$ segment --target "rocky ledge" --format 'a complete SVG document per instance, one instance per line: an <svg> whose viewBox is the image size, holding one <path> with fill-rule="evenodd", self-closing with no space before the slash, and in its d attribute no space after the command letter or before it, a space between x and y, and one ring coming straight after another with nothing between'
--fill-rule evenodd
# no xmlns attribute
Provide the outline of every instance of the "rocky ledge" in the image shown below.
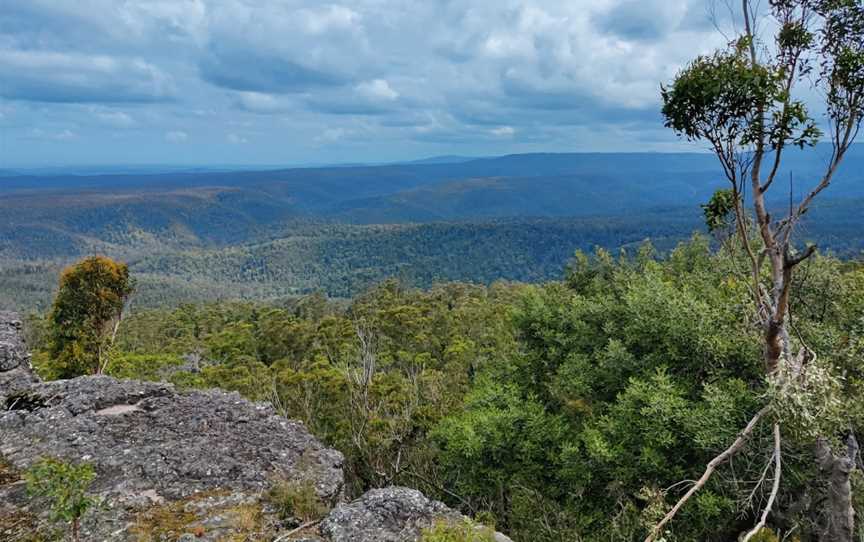
<svg viewBox="0 0 864 542"><path fill-rule="evenodd" d="M324 520L320 527L320 532L328 542L401 542L417 540L424 529L441 520L456 524L461 524L468 519L442 503L428 499L418 490L396 487L371 490L355 501L337 506ZM487 542L513 542L501 533L490 533L487 538L492 538Z"/></svg>
<svg viewBox="0 0 864 542"><path fill-rule="evenodd" d="M336 542L413 542L439 518L463 521L463 516L409 488L375 489L352 503L343 502L343 455L319 442L301 423L279 416L269 405L250 403L235 393L216 391L180 391L168 384L117 380L104 375L41 383L31 370L30 359L21 336L21 321L15 314L0 312L0 540L36 541L51 535L44 504L29 499L21 473L45 456L94 466L97 475L90 492L101 503L86 514L82 523L82 540L104 541L149 540L298 540ZM277 487L302 487L329 511L321 523L291 516L268 496ZM510 540L495 533L496 542ZM307 528L294 529L303 522Z"/></svg>
<svg viewBox="0 0 864 542"><path fill-rule="evenodd" d="M5 403L5 395L19 389L24 389L37 382L37 378L33 375L30 365L30 355L26 348L21 334L22 330L22 322L16 314L0 311L0 404Z"/></svg>

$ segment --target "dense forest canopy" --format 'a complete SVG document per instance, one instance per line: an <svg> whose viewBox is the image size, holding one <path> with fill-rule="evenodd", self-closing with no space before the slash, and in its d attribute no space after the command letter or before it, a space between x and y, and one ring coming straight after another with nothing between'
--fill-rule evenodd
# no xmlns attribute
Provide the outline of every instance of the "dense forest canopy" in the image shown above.
<svg viewBox="0 0 864 542"><path fill-rule="evenodd" d="M257 302L192 304L162 309L135 309L124 319L117 337L117 356L106 371L120 377L169 380L181 386L236 390L253 400L274 402L286 415L301 419L320 437L346 454L351 494L393 483L417 487L459 509L491 521L520 541L638 540L684 489L677 482L697 477L703 464L727 444L762 403L767 391L759 353L759 333L742 314L748 303L747 283L732 275L728 256L713 252L706 237L686 241L661 260L651 245L643 245L635 256L618 256L602 251L573 258L564 280L535 285L498 282L488 287L459 283L440 284L426 291L387 281L346 303L315 295L273 304ZM863 422L859 398L864 379L860 363L864 348L864 267L828 257L818 257L803 264L796 301L796 332L821 354L825 366L844 375L839 393L856 428ZM670 540L731 540L752 524L768 489L754 486L766 459L758 445L735 460L734 469L714 479L671 529ZM803 541L820 520L804 502L819 502L821 487L816 481L806 433L787 440L787 484L780 497L783 513L775 519L777 530L795 529ZM53 372L44 320L34 317L29 328L38 366L47 377ZM809 415L830 416L832 412L812 403ZM770 443L769 428L753 437Z"/></svg>
<svg viewBox="0 0 864 542"><path fill-rule="evenodd" d="M455 162L312 168L268 171L138 172L111 174L34 172L31 176L11 172L0 181L0 308L30 310L49 306L59 271L78 258L101 253L127 262L140 281L135 305L163 306L178 302L229 299L272 300L321 290L333 297L351 297L392 276L414 286L428 287L437 281L456 280L488 284L497 279L535 282L556 279L574 250L633 248L648 238L664 253L703 227L698 207L723 185L723 174L714 157L706 153L525 154ZM796 233L800 242L818 242L823 249L847 258L858 258L864 249L860 218L864 197L860 175L864 168L864 147L852 146L838 174L830 199L819 202ZM799 196L830 154L828 146L818 146L812 155L796 150L788 152L781 175L793 174L792 194ZM788 194L770 201L779 210L786 208Z"/></svg>

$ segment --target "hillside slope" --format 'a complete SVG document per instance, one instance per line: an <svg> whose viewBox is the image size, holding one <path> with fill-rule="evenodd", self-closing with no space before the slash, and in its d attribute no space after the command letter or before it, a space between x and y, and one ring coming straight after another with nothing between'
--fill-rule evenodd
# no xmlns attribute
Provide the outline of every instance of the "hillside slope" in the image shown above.
<svg viewBox="0 0 864 542"><path fill-rule="evenodd" d="M497 279L531 281L556 279L575 250L600 246L615 250L650 239L663 250L702 227L700 207L722 183L712 156L703 154L536 154L436 163L335 167L269 171L148 173L135 175L7 177L0 181L0 308L29 309L46 306L60 268L73 259L98 252L128 261L140 280L138 303L156 305L194 299L271 298L322 290L333 296L350 296L387 277L398 277L410 284L425 286L444 279L489 283ZM864 250L864 181L864 151L856 146L835 184L798 231L799 242L813 242L844 257L856 257ZM819 165L794 152L789 156L793 198L800 194ZM788 200L772 202L778 213L788 206Z"/></svg>

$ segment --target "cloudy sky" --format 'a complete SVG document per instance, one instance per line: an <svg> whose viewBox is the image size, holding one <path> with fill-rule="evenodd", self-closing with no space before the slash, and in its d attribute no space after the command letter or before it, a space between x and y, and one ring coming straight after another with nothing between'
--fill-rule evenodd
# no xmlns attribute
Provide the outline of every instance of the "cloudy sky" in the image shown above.
<svg viewBox="0 0 864 542"><path fill-rule="evenodd" d="M660 123L659 86L696 54L716 47L724 41L711 24L709 0L343 0L340 4L317 0L1 0L0 5L0 166L72 164L284 164L398 160L443 154L482 155L537 151L671 150L683 147Z"/></svg>

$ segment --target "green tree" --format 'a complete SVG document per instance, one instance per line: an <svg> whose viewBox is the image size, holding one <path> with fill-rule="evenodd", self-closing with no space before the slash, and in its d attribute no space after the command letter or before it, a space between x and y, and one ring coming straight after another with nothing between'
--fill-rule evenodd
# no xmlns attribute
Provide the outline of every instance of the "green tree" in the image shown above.
<svg viewBox="0 0 864 542"><path fill-rule="evenodd" d="M50 331L50 352L54 376L64 378L88 374L100 374L105 371L126 304L134 289L134 283L130 276L127 265L101 256L94 256L83 260L67 268L61 273L58 292L49 315Z"/></svg>

